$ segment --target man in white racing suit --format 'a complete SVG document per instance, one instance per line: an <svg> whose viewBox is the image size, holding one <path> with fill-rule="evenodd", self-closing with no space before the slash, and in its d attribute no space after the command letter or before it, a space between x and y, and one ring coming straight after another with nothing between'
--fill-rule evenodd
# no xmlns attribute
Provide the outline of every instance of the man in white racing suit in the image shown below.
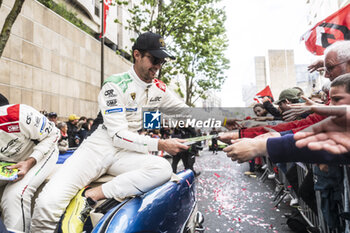
<svg viewBox="0 0 350 233"><path fill-rule="evenodd" d="M96 201L107 198L123 199L123 198L144 193L168 181L172 174L172 169L168 161L161 157L149 155L151 151L163 150L174 155L180 151L188 149L188 146L183 145L181 139L171 139L161 140L138 134L137 132L142 126L142 107L153 107L182 108L187 106L167 89L165 84L154 78L167 57L174 58L166 51L163 38L157 34L149 32L140 35L133 47L134 65L128 72L110 76L104 83L98 97L98 104L103 117L103 122L92 135L88 137L63 166L51 179L44 188L37 200L33 215L31 232L54 232L59 219L67 207L66 215L70 215L70 223L62 223L63 232L81 232L90 208ZM110 181L100 186L88 189L82 188L97 179L104 174L109 174L115 177Z"/></svg>
<svg viewBox="0 0 350 233"><path fill-rule="evenodd" d="M6 168L11 169L18 169L17 177L14 181L5 180L6 178L0 178L0 187L3 192L1 200L2 217L4 221L5 226L9 229L18 231L29 232L31 217L31 201L35 192L51 172L55 165L58 157L58 153L57 142L59 138L59 130L55 127L54 123L49 121L46 117L31 107L23 104L9 105L7 99L0 94L0 161L14 162L14 165L3 167L2 171L7 172Z"/></svg>

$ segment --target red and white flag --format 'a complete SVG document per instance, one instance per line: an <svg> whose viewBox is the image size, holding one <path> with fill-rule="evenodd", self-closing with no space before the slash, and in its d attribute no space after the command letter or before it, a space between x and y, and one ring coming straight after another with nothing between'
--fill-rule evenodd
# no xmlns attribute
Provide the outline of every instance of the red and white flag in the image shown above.
<svg viewBox="0 0 350 233"><path fill-rule="evenodd" d="M106 22L107 16L109 12L109 8L112 3L112 0L103 0L104 7L103 18L104 16L103 21L103 33L101 32L100 38L105 34L106 30Z"/></svg>
<svg viewBox="0 0 350 233"><path fill-rule="evenodd" d="M259 92L255 95L254 100L255 101L258 103L262 103L262 98L264 98L266 96L271 97L273 102L273 96L270 88L268 84L263 90Z"/></svg>
<svg viewBox="0 0 350 233"><path fill-rule="evenodd" d="M301 38L301 40L305 41L306 48L315 55L323 55L325 48L332 44L336 41L341 40L350 40L350 4L347 5L331 15L325 19L316 24L313 28L307 31Z"/></svg>

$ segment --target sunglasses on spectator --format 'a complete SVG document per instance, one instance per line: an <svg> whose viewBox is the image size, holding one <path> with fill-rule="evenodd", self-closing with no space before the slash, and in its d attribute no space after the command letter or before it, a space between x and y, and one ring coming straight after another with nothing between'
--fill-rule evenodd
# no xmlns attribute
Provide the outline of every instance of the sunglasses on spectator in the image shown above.
<svg viewBox="0 0 350 233"><path fill-rule="evenodd" d="M149 55L144 55L149 58L149 59L153 65L158 65L160 64L161 66L165 64L164 63L167 61L163 58L159 58Z"/></svg>

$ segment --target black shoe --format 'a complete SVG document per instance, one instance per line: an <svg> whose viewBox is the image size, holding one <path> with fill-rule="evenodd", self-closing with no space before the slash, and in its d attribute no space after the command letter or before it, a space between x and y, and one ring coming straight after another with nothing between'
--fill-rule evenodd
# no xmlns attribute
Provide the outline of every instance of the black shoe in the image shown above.
<svg viewBox="0 0 350 233"><path fill-rule="evenodd" d="M194 172L194 176L197 177L201 174L200 170L199 172Z"/></svg>

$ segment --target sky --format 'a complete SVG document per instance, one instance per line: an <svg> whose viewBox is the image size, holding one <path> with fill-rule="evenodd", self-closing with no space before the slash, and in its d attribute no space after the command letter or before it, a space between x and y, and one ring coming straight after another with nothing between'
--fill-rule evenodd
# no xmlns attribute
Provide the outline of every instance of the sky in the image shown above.
<svg viewBox="0 0 350 233"><path fill-rule="evenodd" d="M226 24L227 36L229 40L229 46L226 52L226 56L230 61L230 69L226 71L227 79L221 91L217 95L221 98L223 107L243 107L244 103L242 100L242 85L248 85L251 83L255 84L254 56L264 56L268 49L294 49L295 64L308 64L316 59L311 53L307 51L303 42L300 42L300 37L311 27L307 25L306 16L308 9L304 0L223 0L221 4L225 6L227 18Z"/></svg>

